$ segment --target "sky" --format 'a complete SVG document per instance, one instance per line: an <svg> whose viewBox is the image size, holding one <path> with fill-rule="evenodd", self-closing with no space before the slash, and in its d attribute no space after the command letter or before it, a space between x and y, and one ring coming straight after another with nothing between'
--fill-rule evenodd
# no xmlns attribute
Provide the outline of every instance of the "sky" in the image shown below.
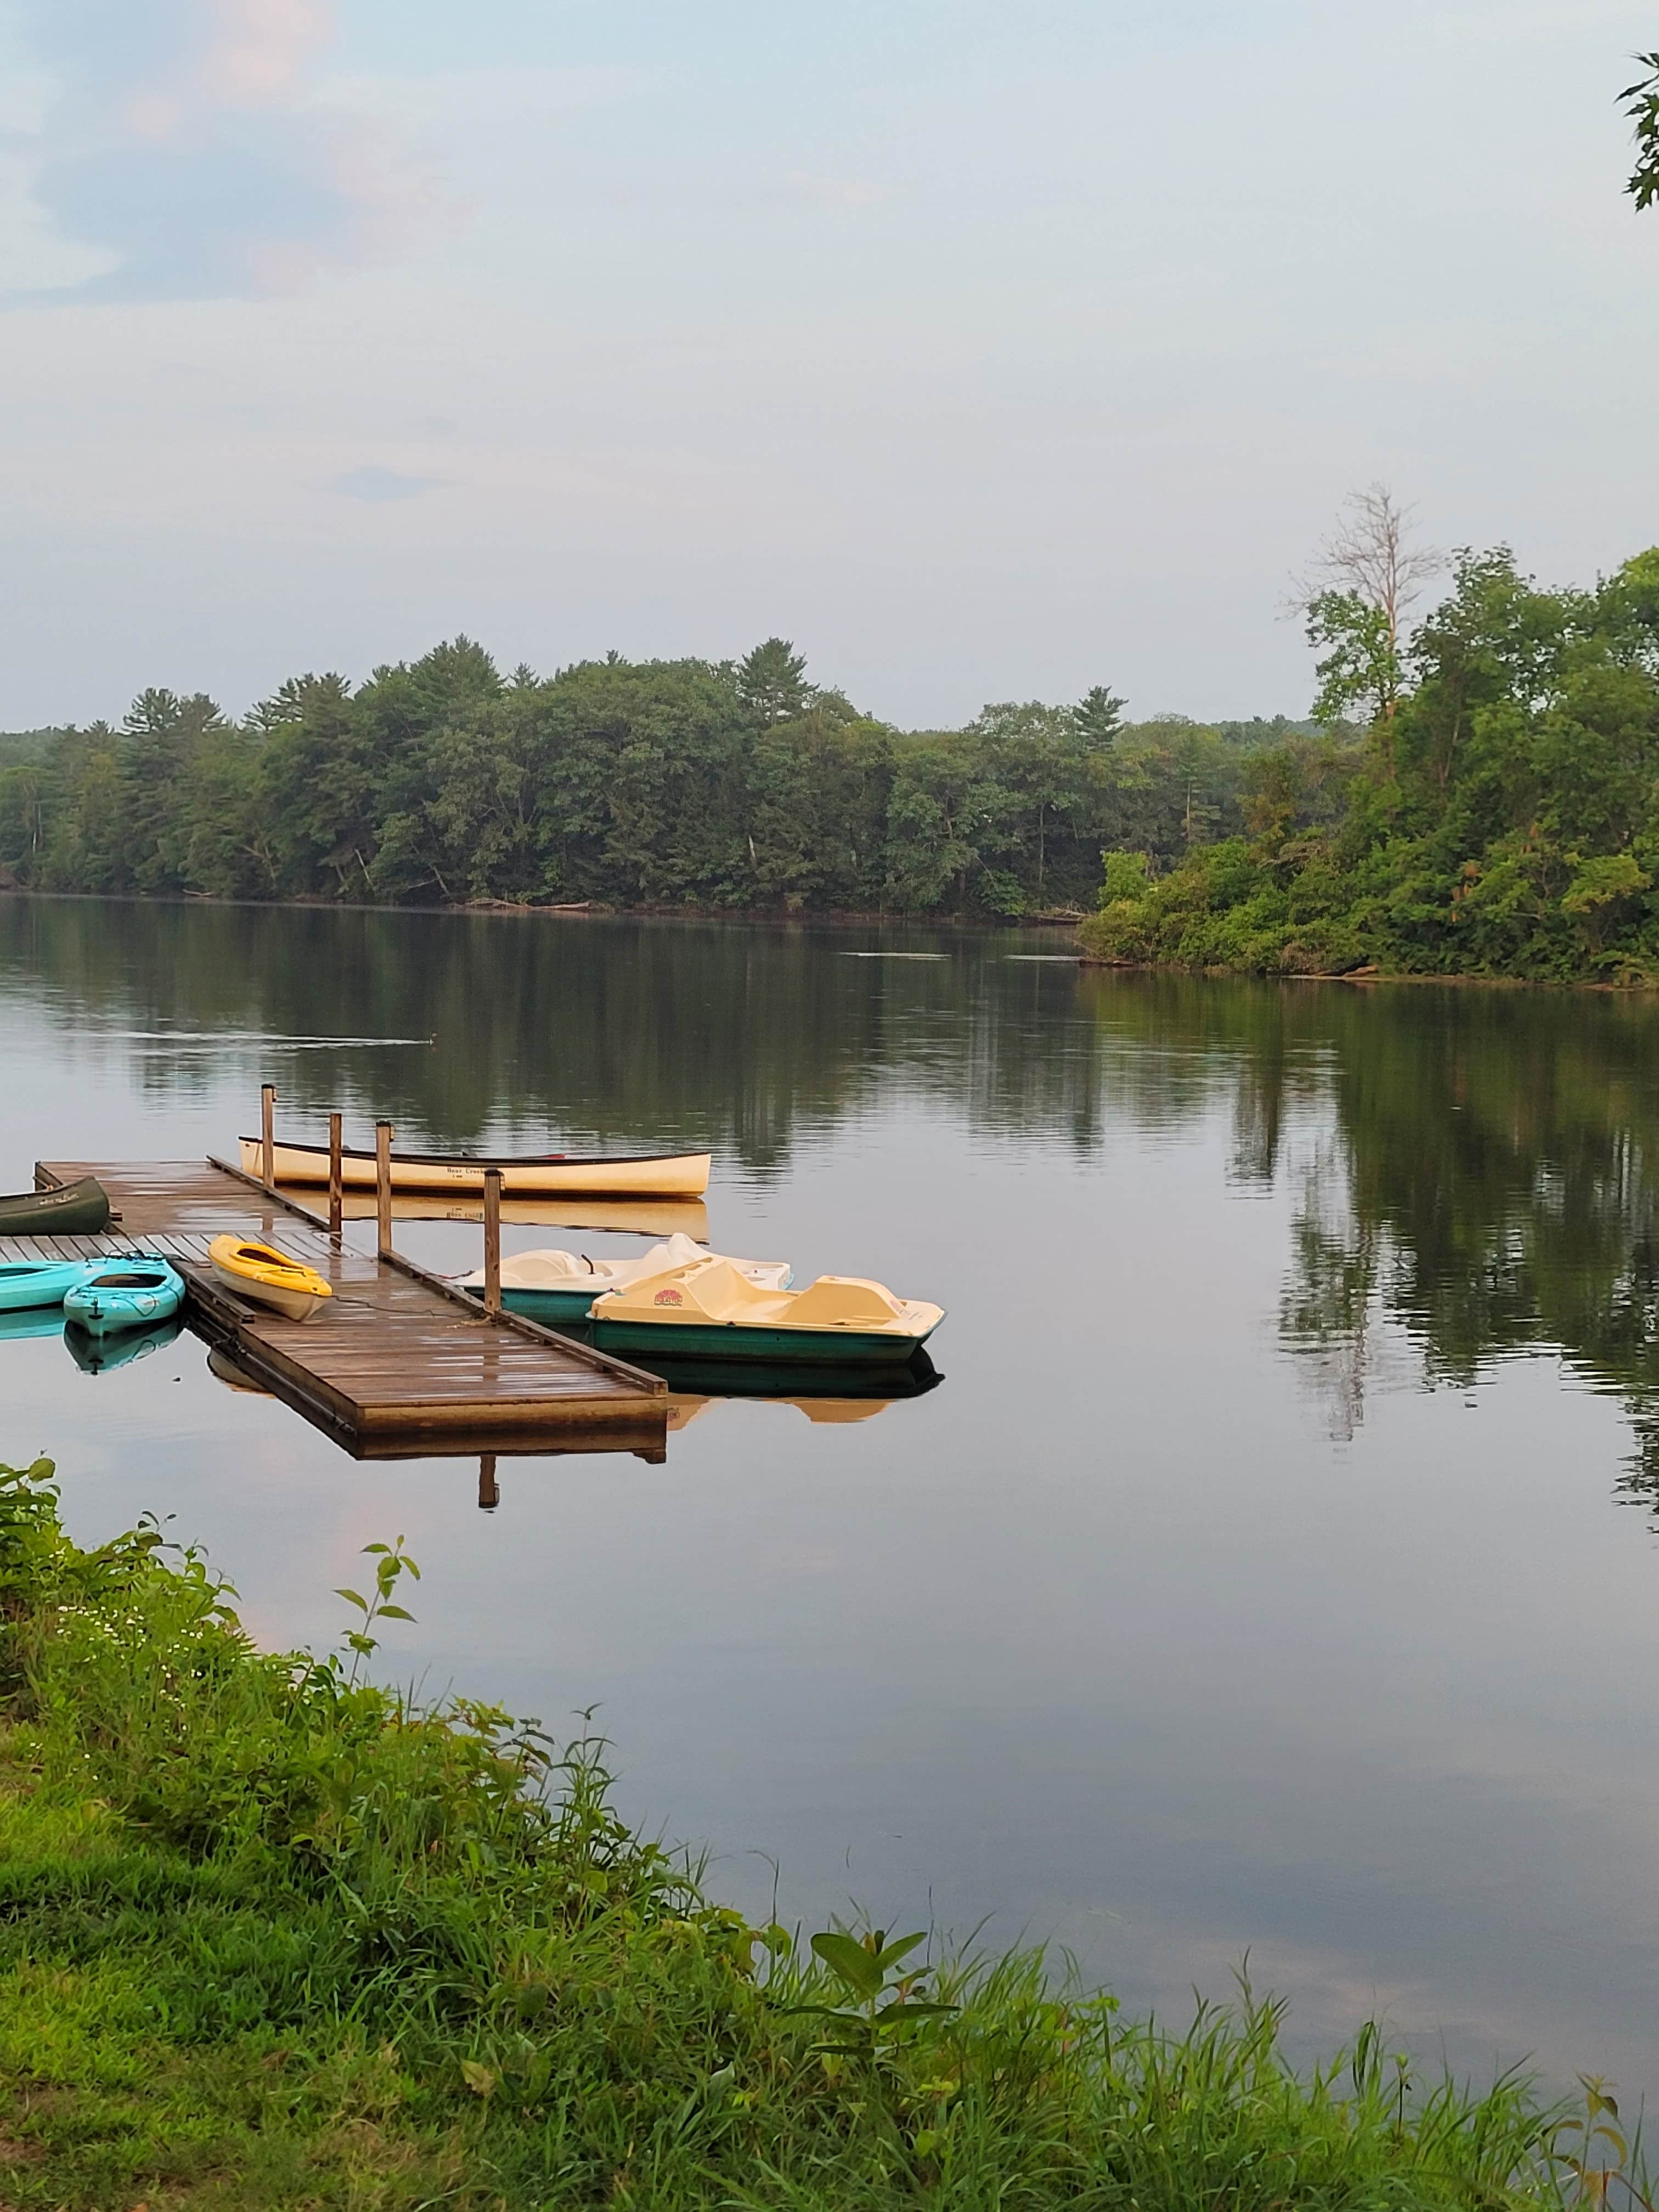
<svg viewBox="0 0 1659 2212"><path fill-rule="evenodd" d="M1437 545L1509 544L1545 581L1588 580L1659 538L1659 223L1622 192L1632 156L1617 95L1659 35L1656 0L843 0L833 9L745 0L0 0L0 729L116 715L143 684L208 690L236 712L303 670L363 675L459 631L541 671L599 654L726 657L781 633L865 709L908 726L957 725L992 699L1069 700L1104 682L1140 714L1305 714L1315 684L1285 590L1352 489L1387 482Z"/></svg>

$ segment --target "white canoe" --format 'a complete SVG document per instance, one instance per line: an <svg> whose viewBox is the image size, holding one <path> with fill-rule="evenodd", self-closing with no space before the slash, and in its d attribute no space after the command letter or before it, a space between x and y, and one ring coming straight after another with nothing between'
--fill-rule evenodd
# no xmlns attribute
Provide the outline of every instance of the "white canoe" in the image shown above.
<svg viewBox="0 0 1659 2212"><path fill-rule="evenodd" d="M565 1154L494 1158L400 1152L394 1150L389 1161L392 1192L482 1192L485 1168L501 1170L504 1198L580 1194L666 1198L701 1198L707 1189L713 1156L706 1152L628 1156ZM325 1185L329 1179L329 1147L281 1142L272 1148L276 1182ZM348 1149L342 1152L342 1176L343 1187L374 1189L378 1179L374 1152ZM241 1170L255 1177L263 1174L263 1149L260 1139L240 1138Z"/></svg>

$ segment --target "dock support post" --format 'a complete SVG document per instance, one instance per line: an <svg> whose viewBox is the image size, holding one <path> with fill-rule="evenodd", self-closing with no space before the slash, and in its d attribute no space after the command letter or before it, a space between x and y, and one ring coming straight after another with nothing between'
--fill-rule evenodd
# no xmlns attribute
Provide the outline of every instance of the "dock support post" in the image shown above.
<svg viewBox="0 0 1659 2212"><path fill-rule="evenodd" d="M483 1223L484 1238L485 1310L494 1317L501 1311L500 1210L503 1176L500 1169L488 1168L483 1172Z"/></svg>
<svg viewBox="0 0 1659 2212"><path fill-rule="evenodd" d="M341 1241L343 1223L343 1115L339 1111L331 1112L329 1124L329 1234L337 1245Z"/></svg>
<svg viewBox="0 0 1659 2212"><path fill-rule="evenodd" d="M500 1503L500 1493L496 1474L496 1454L480 1455L477 1502L480 1509L492 1511Z"/></svg>
<svg viewBox="0 0 1659 2212"><path fill-rule="evenodd" d="M378 1250L382 1256L392 1252L391 1170L390 1153L393 1127L390 1121L379 1120L375 1126Z"/></svg>
<svg viewBox="0 0 1659 2212"><path fill-rule="evenodd" d="M261 1179L268 1190L275 1186L274 1158L274 1109L276 1092L274 1085L266 1083L261 1086Z"/></svg>

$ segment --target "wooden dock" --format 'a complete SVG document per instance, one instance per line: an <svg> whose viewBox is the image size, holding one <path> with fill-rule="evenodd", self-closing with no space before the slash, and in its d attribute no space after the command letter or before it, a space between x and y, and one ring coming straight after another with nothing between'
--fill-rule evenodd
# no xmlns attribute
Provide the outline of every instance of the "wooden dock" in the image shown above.
<svg viewBox="0 0 1659 2212"><path fill-rule="evenodd" d="M167 1255L186 1283L185 1323L255 1381L361 1458L459 1454L630 1451L655 1463L665 1458L667 1394L662 1380L514 1315L487 1316L480 1302L400 1255L377 1256L331 1239L325 1220L221 1161L108 1164L52 1161L36 1164L37 1188L94 1175L107 1191L119 1224L100 1237L0 1237L0 1259L92 1258L147 1250ZM216 1279L207 1256L210 1240L226 1232L270 1241L329 1279L335 1296L312 1319L299 1324L237 1296Z"/></svg>

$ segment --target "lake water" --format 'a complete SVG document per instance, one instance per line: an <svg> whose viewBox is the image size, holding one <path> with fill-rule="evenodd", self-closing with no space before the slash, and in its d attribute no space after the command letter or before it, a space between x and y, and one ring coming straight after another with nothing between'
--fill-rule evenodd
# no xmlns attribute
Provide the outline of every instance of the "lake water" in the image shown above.
<svg viewBox="0 0 1659 2212"><path fill-rule="evenodd" d="M280 1130L317 1134L334 1104L360 1137L380 1110L410 1145L712 1146L711 1231L719 1248L876 1278L947 1306L932 1393L844 1421L786 1402L690 1406L660 1468L624 1455L502 1460L499 1507L479 1510L475 1462L355 1463L277 1402L223 1388L191 1336L116 1373L82 1374L57 1339L0 1342L0 1458L57 1457L73 1530L99 1539L151 1509L209 1547L264 1640L334 1642L361 1545L403 1532L426 1571L388 1667L561 1723L589 1705L614 1744L627 1814L712 1851L714 1884L739 1903L818 1925L833 1911L1067 1945L1133 2009L1228 1994L1235 1965L1291 1999L1297 2048L1309 2051L1381 2008L1399 2039L1479 2074L1529 2052L1554 2080L1595 2069L1640 2093L1659 2084L1659 1006L1540 993L1178 981L1078 970L1040 936L0 901L0 1188L27 1186L35 1158L197 1158L254 1127L260 1081L278 1085ZM404 1248L436 1266L477 1265L478 1230L399 1223ZM507 1243L638 1250L627 1237L517 1228Z"/></svg>

